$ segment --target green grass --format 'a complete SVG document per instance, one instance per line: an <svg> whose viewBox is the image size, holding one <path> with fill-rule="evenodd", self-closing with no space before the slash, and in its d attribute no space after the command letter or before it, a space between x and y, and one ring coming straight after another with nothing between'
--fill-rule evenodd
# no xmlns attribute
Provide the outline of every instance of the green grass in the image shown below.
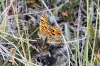
<svg viewBox="0 0 100 66"><path fill-rule="evenodd" d="M91 66L93 65L95 61L94 60L95 51L95 47L97 36L97 32L98 28L97 30L98 21L99 17L97 12L96 17L95 28L92 24L93 19L93 15L91 14L94 14L94 5L90 5L90 4L89 0L86 0L86 10L87 8L86 16L86 20L87 24L86 29L86 35L85 33L86 40L84 40L85 42L83 49L82 47L83 51L82 53L79 49L79 42L78 40L80 39L79 34L79 30L77 29L75 38L76 38L77 41L73 42L70 42L68 45L67 52L68 52L67 56L62 52L60 51L63 56L67 59L68 59L68 62L72 64L74 66L78 66L78 64L81 64L83 66ZM3 19L1 24L0 25L0 40L4 41L5 42L11 43L11 45L12 45L17 48L15 48L16 50L15 57L19 59L16 59L15 61L17 60L17 64L20 65L21 65L21 62L23 66L24 65L29 66L27 65L33 66L36 64L32 62L32 55L31 51L33 50L30 50L30 42L29 42L31 37L32 37L33 34L38 31L39 27L37 27L33 32L32 30L31 34L28 34L28 30L24 30L25 39L24 37L24 40L22 34L21 36L21 32L20 28L21 29L19 25L20 25L17 14L15 11L15 9L13 5L12 6L14 13L14 17L16 24L18 32L18 37L16 37L17 39L16 41L15 38L12 34L6 33L7 25L8 24L7 21L6 16L7 18L7 13L4 14L4 16L2 16L2 20ZM65 25L65 34L67 38L66 37L67 41L66 39L65 42L67 44L66 42L69 41L71 41L72 37L71 39L71 33L67 26L67 22ZM67 6L68 5L66 4L62 6L62 8L60 7L60 9L57 10L56 12L60 12L58 11L62 10L60 11L66 10ZM72 8L72 4L71 6L69 2L68 6L69 6L71 7L67 10L73 10L72 13L73 14L74 14L74 5ZM6 60L2 66L6 66L4 65L8 64L8 62L11 56L9 55L8 59ZM95 39L93 41L93 46L91 46L90 42L90 38L91 38ZM91 59L89 59L89 51L90 47L92 52L91 55ZM74 20L74 18L74 16L72 15L69 15L72 17L73 17L73 18L67 17L70 18L67 20L71 21L69 20ZM70 55L71 54L75 63L72 63L70 59L71 58ZM1 7L5 2L5 0L3 0L0 5L0 8L2 8ZM72 53L72 48L76 49L75 50L75 54ZM6 45L5 49L6 48L5 50L9 52L8 48L9 49ZM98 0L98 4L96 9L100 8L99 7L99 0ZM93 10L93 12L92 12L89 10L90 6ZM23 24L22 26L26 28L27 27ZM1 9L0 9L0 12L2 12ZM77 4L76 2L76 4L75 7ZM6 37L4 36L7 35ZM81 60L80 62L78 61ZM65 20L66 22L66 19ZM19 56L16 56L17 55Z"/></svg>

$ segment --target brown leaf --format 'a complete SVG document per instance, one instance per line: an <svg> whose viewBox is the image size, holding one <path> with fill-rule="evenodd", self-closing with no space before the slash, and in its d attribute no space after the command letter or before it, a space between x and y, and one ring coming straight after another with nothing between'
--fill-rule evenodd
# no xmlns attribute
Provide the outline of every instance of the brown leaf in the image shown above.
<svg viewBox="0 0 100 66"><path fill-rule="evenodd" d="M11 48L10 51L11 56L14 52L16 50L14 49L16 48Z"/></svg>
<svg viewBox="0 0 100 66"><path fill-rule="evenodd" d="M61 12L61 13L63 16L67 16L68 18L68 14L65 12Z"/></svg>
<svg viewBox="0 0 100 66"><path fill-rule="evenodd" d="M10 51L11 56L15 56L15 48L11 48ZM12 66L15 66L15 62L14 58L12 58L8 61L10 62Z"/></svg>
<svg viewBox="0 0 100 66"><path fill-rule="evenodd" d="M33 6L35 2L35 0L26 0L27 5L29 8L33 8Z"/></svg>
<svg viewBox="0 0 100 66"><path fill-rule="evenodd" d="M15 62L14 59L10 59L9 62L10 62L12 66L15 66Z"/></svg>
<svg viewBox="0 0 100 66"><path fill-rule="evenodd" d="M94 55L94 60L96 65L100 66L100 53L99 55L98 53Z"/></svg>
<svg viewBox="0 0 100 66"><path fill-rule="evenodd" d="M16 0L14 0L12 5L9 9L7 14L10 15L14 15L14 13L16 9L15 9L17 6L16 2L18 1ZM7 2L7 6L11 5L10 4L10 2Z"/></svg>

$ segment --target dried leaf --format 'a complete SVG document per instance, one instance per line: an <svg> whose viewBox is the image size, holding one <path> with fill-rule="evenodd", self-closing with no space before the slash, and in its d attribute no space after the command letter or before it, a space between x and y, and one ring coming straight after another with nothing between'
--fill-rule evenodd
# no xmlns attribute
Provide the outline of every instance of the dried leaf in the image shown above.
<svg viewBox="0 0 100 66"><path fill-rule="evenodd" d="M35 0L26 0L27 5L29 8L33 8L33 6L35 2Z"/></svg>
<svg viewBox="0 0 100 66"><path fill-rule="evenodd" d="M94 60L96 65L100 66L100 53L99 55L98 53L94 55Z"/></svg>
<svg viewBox="0 0 100 66"><path fill-rule="evenodd" d="M10 59L9 62L10 62L12 66L15 66L15 62L14 59Z"/></svg>
<svg viewBox="0 0 100 66"><path fill-rule="evenodd" d="M14 56L15 54L15 48L11 48L10 50L10 54Z"/></svg>
<svg viewBox="0 0 100 66"><path fill-rule="evenodd" d="M68 17L68 14L65 12L61 12L62 15Z"/></svg>
<svg viewBox="0 0 100 66"><path fill-rule="evenodd" d="M11 56L15 56L15 48L11 48L10 51ZM12 66L15 66L15 62L14 58L12 58L8 61L10 62Z"/></svg>

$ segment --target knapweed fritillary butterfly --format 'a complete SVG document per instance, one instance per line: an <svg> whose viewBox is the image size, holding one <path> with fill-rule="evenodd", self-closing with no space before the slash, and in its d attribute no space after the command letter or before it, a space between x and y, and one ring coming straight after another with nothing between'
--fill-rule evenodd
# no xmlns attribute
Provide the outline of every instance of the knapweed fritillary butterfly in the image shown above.
<svg viewBox="0 0 100 66"><path fill-rule="evenodd" d="M47 19L45 14L43 13L41 17L41 20L39 30L39 37L43 38L41 39L46 39L47 36L47 41L48 43L52 43L55 42L53 43L58 42L62 42L62 33L60 29L59 28L59 27L54 26L50 26Z"/></svg>

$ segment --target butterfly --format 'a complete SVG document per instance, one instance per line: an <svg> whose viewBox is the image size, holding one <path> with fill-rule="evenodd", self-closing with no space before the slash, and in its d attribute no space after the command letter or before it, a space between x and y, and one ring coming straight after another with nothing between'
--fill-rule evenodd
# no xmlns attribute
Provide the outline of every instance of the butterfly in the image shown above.
<svg viewBox="0 0 100 66"><path fill-rule="evenodd" d="M47 37L47 42L49 43L58 42L62 42L63 41L62 38L62 33L59 27L55 26L50 26L50 24L49 24L45 14L43 12L42 14L40 23L39 32L39 37L43 38L41 39L46 39Z"/></svg>

